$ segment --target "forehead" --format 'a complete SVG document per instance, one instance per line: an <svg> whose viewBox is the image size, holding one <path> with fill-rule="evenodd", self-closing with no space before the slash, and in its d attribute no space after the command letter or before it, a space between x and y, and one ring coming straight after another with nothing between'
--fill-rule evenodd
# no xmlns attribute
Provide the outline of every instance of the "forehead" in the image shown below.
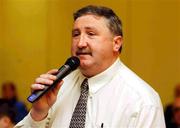
<svg viewBox="0 0 180 128"><path fill-rule="evenodd" d="M99 16L91 14L88 14L84 15L80 17L77 18L74 22L74 27L72 28L82 28L80 27L85 28L101 28L108 29L108 20L102 16Z"/></svg>

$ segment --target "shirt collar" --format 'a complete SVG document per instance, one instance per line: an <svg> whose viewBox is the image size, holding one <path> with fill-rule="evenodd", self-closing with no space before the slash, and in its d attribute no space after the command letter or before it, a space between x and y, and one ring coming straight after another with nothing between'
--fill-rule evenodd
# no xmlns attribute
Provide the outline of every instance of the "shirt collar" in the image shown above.
<svg viewBox="0 0 180 128"><path fill-rule="evenodd" d="M115 76L115 74L116 74L121 63L119 57L111 66L104 71L90 78L88 78L89 90L89 91L91 94L95 93L108 83L112 80L113 76ZM82 84L82 81L86 78L82 75L81 79L80 77L80 81Z"/></svg>

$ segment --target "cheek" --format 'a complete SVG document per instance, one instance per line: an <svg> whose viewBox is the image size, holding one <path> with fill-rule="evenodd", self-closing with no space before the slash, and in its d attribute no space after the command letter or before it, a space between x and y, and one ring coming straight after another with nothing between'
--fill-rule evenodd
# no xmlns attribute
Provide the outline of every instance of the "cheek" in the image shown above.
<svg viewBox="0 0 180 128"><path fill-rule="evenodd" d="M97 60L95 61L103 61L106 57L108 53L107 52L103 47L104 46L99 46L101 47L97 46L91 51L93 51L92 54L93 54L93 58Z"/></svg>
<svg viewBox="0 0 180 128"><path fill-rule="evenodd" d="M109 44L110 45L104 44L109 42L105 42L101 45L97 45L96 48L95 46L96 52L99 56L105 57L110 56L112 55L113 47L113 46Z"/></svg>
<svg viewBox="0 0 180 128"><path fill-rule="evenodd" d="M76 50L76 46L73 42L72 44L71 47L71 54L74 55L75 55Z"/></svg>

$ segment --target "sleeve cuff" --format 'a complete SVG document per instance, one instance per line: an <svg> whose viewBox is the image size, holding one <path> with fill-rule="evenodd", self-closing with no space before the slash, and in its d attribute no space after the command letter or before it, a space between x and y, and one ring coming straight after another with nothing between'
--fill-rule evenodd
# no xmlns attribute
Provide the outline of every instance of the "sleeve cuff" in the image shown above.
<svg viewBox="0 0 180 128"><path fill-rule="evenodd" d="M50 113L48 113L47 117L41 121L36 121L31 117L30 112L29 112L27 116L14 127L17 128L28 128L26 127L31 128L43 128L50 127L50 122L51 118L50 117Z"/></svg>

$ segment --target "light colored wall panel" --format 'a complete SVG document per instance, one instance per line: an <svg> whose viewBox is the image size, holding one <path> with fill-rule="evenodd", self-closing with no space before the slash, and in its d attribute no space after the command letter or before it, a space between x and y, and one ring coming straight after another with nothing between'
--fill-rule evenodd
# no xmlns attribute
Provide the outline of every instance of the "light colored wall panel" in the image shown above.
<svg viewBox="0 0 180 128"><path fill-rule="evenodd" d="M179 9L180 9L180 5L179 1L152 1L154 0L148 1L144 1L138 0L140 1L132 1L131 6L131 26L132 34L131 32L132 50L132 61L131 65L134 70L142 77L152 85L159 93L161 97L164 105L168 102L172 101L173 97L173 90L175 83L180 82L179 75L179 65L178 61L180 57L179 54L179 46L178 48L180 36L179 30L180 31L178 27L180 23L178 20L180 16Z"/></svg>
<svg viewBox="0 0 180 128"><path fill-rule="evenodd" d="M1 59L2 63L1 68L3 80L1 82L7 81L11 81L15 82L18 88L19 96L21 100L27 101L26 98L30 91L30 84L34 82L34 78L47 69L46 61L46 57L47 51L46 53L47 32L47 2L44 0L3 0L3 12L4 16L3 23L3 38L3 49L2 53L3 55Z"/></svg>

